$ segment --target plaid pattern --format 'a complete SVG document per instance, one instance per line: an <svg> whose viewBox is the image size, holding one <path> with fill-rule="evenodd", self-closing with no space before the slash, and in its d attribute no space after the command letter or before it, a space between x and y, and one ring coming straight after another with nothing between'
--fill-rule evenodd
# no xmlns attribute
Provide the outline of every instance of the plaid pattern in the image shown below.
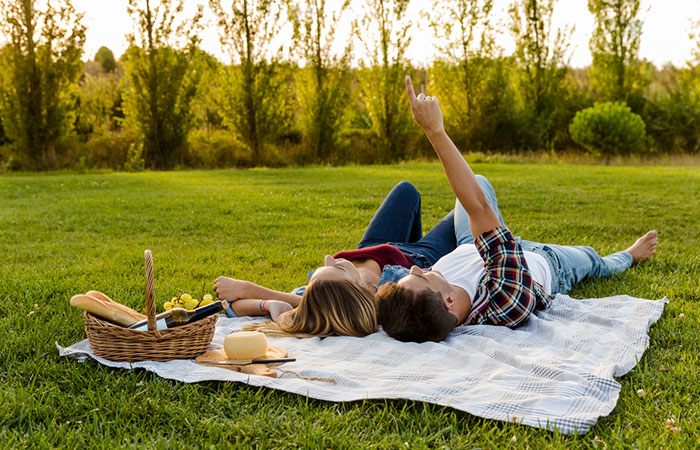
<svg viewBox="0 0 700 450"><path fill-rule="evenodd" d="M472 309L466 324L486 324L501 325L513 328L522 324L527 320L535 309L545 309L551 306L552 297L547 294L541 285L534 281L531 275L520 244L515 241L507 227L497 227L478 236L475 242L476 247L484 262L486 273L482 278L472 303Z"/></svg>
<svg viewBox="0 0 700 450"><path fill-rule="evenodd" d="M143 368L165 378L191 383L209 380L232 381L282 390L321 400L338 402L368 399L407 399L448 406L480 417L518 423L565 433L584 433L602 416L608 415L616 405L622 386L614 379L633 369L641 358L648 341L647 330L662 314L666 300L652 301L623 296L584 300L557 295L551 307L534 315L516 331L502 326L458 326L444 342L406 343L395 340L380 331L364 338L336 337L322 339L270 338L270 344L284 349L298 361L281 365L280 369L293 371L303 376L335 379L336 383L300 379L285 373L278 378L250 375L216 367L201 366L190 360L177 360L166 362L145 361L132 363L110 361L95 356L86 340L64 349L59 346L60 355L81 358L88 356L107 366L128 369ZM220 315L211 348L222 348L225 336L252 322L261 322L267 319L244 317L229 319Z"/></svg>

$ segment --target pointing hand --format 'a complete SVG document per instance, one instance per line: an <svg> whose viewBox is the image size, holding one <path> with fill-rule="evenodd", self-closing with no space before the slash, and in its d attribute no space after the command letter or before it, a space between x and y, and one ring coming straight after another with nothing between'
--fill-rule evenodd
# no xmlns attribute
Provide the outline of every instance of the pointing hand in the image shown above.
<svg viewBox="0 0 700 450"><path fill-rule="evenodd" d="M406 76L405 80L407 92L414 119L424 131L428 135L439 133L444 131L442 114L437 97L425 96L422 92L416 97L410 76Z"/></svg>

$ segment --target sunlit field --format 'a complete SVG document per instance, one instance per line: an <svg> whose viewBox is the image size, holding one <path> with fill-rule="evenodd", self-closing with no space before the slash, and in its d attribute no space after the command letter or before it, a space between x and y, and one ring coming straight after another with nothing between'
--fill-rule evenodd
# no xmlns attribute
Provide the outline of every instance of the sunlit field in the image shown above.
<svg viewBox="0 0 700 450"><path fill-rule="evenodd" d="M700 445L700 285L700 211L700 172L697 167L502 163L475 163L475 171L489 177L496 189L502 214L515 234L534 241L590 245L604 253L622 250L649 229L659 230L658 254L649 262L608 279L582 283L570 295L581 298L626 294L653 299L667 296L670 300L660 320L651 327L649 348L635 369L623 378L618 407L583 436L565 436L524 426L481 419L453 409L411 401L322 402L291 394L234 383L213 382L190 385L159 378L148 372L109 369L92 361L81 363L59 357L54 342L66 346L85 338L82 314L68 305L71 295L95 288L138 310L144 306L143 251L150 248L154 254L156 294L160 304L180 292L199 293L204 282L208 291L219 274L244 278L285 291L304 283L308 269L317 267L325 254L356 246L368 221L386 193L400 180L412 181L422 193L424 232L452 209L454 199L438 162L397 165L171 172L10 174L0 177L0 340L0 447L67 447L71 448L257 446L265 448L622 448L692 448ZM666 420L673 419L680 432L670 432Z"/></svg>

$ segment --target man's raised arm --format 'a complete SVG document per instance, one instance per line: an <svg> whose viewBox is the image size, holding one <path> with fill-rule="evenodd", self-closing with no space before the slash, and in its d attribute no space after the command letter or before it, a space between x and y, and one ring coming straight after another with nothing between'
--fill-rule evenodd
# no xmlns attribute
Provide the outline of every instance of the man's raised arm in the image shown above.
<svg viewBox="0 0 700 450"><path fill-rule="evenodd" d="M469 216L469 222L472 235L476 237L485 232L500 226L500 221L490 205L470 167L444 130L442 114L436 97L426 96L422 93L416 96L412 85L410 76L405 76L406 88L414 118L426 134L439 158L451 188Z"/></svg>

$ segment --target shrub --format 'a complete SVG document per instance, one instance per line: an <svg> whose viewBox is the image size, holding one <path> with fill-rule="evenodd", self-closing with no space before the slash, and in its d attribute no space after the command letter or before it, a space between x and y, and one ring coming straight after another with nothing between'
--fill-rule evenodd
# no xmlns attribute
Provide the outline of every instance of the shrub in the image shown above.
<svg viewBox="0 0 700 450"><path fill-rule="evenodd" d="M129 148L127 154L126 160L122 168L124 171L131 172L139 172L144 170L145 166L145 161L143 158L143 143L132 143Z"/></svg>
<svg viewBox="0 0 700 450"><path fill-rule="evenodd" d="M202 168L239 167L248 167L253 166L255 162L253 158L251 149L238 139L228 130L220 129L209 131L197 129L191 132L188 139L189 147L188 157L186 162L188 166Z"/></svg>
<svg viewBox="0 0 700 450"><path fill-rule="evenodd" d="M84 158L85 166L91 168L106 168L118 170L122 168L129 160L129 151L132 146L138 146L138 136L136 131L130 128L126 128L121 131L113 131L96 134L92 134L86 143L82 143L74 142L68 145L66 165L74 167L80 164L81 158Z"/></svg>
<svg viewBox="0 0 700 450"><path fill-rule="evenodd" d="M632 113L630 109L626 104L619 102L607 102L603 103L597 103L592 107L577 112L569 127L572 139L591 153L608 157L616 155L626 155L643 151L645 144L645 124L639 115Z"/></svg>

